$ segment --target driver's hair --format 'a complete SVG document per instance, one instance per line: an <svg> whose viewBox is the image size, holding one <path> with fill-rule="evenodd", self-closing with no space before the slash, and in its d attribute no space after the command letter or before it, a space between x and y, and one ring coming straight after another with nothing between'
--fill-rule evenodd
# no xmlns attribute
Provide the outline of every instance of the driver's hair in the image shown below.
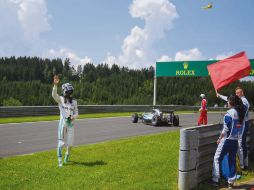
<svg viewBox="0 0 254 190"><path fill-rule="evenodd" d="M244 118L244 106L242 101L241 98L240 98L236 95L231 95L228 97L228 101L230 105L234 107L238 114L240 123L243 124Z"/></svg>
<svg viewBox="0 0 254 190"><path fill-rule="evenodd" d="M242 87L238 86L237 86L235 90L235 91L239 90L239 89L243 91Z"/></svg>

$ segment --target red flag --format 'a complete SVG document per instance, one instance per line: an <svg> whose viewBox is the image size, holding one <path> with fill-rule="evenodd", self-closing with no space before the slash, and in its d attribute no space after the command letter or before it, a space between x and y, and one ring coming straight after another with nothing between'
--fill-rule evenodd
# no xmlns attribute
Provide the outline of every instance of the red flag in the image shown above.
<svg viewBox="0 0 254 190"><path fill-rule="evenodd" d="M249 75L251 70L251 66L249 61L245 53L246 52L240 52L240 53L225 59L209 65L207 66L208 70L209 73L215 89L217 90L237 80Z"/></svg>

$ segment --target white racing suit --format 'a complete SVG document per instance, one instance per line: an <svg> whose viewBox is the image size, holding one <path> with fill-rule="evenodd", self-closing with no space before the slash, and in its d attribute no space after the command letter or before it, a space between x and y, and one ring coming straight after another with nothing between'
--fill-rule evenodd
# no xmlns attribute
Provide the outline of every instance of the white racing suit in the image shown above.
<svg viewBox="0 0 254 190"><path fill-rule="evenodd" d="M238 142L239 138L241 138L243 131L243 127L244 126L239 123L239 118L237 112L234 108L229 109L224 117L224 121L222 133L224 136L219 143L214 156L213 169L213 176L212 180L216 182L218 182L220 177L220 168L223 159L226 154L228 154L229 173L228 182L229 183L233 183L236 179L236 156L238 148Z"/></svg>
<svg viewBox="0 0 254 190"><path fill-rule="evenodd" d="M249 121L248 114L250 105L249 104L248 100L243 96L241 99L244 105L245 116L244 119L243 132L241 137L238 142L239 144L238 154L240 162L240 166L242 169L246 167L248 167L248 158L247 147L247 143L246 141L247 135L249 128ZM228 96L219 95L221 96L219 96L222 100L227 101Z"/></svg>
<svg viewBox="0 0 254 190"><path fill-rule="evenodd" d="M57 153L59 164L62 160L62 149L65 144L66 148L65 159L67 160L69 156L71 147L73 146L74 140L74 121L69 122L67 117L74 117L75 120L78 116L77 100L72 100L72 104L67 101L65 104L64 99L64 97L58 95L57 92L57 87L55 84L52 91L52 96L54 99L58 104L60 112L60 119L58 129L58 142Z"/></svg>

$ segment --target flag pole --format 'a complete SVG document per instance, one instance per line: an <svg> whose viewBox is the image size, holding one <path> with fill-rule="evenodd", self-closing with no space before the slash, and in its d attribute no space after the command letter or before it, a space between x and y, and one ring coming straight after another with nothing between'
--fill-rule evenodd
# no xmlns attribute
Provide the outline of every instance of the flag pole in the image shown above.
<svg viewBox="0 0 254 190"><path fill-rule="evenodd" d="M157 80L155 73L154 76L154 89L153 102L153 106L157 105L156 104L156 94Z"/></svg>
<svg viewBox="0 0 254 190"><path fill-rule="evenodd" d="M156 104L156 92L157 84L156 71L156 65L158 64L155 64L154 75L154 87L153 100L153 108Z"/></svg>

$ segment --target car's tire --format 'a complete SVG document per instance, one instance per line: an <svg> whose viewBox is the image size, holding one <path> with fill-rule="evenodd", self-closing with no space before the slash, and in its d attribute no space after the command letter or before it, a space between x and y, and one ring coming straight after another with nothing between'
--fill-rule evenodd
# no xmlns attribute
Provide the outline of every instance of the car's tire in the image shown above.
<svg viewBox="0 0 254 190"><path fill-rule="evenodd" d="M132 116L132 123L137 123L138 121L138 114L136 113L135 112Z"/></svg>
<svg viewBox="0 0 254 190"><path fill-rule="evenodd" d="M152 117L152 121L151 122L153 126L158 126L160 121L159 118L159 116L155 115Z"/></svg>
<svg viewBox="0 0 254 190"><path fill-rule="evenodd" d="M169 126L172 125L173 118L172 114L169 114L167 118L167 123Z"/></svg>
<svg viewBox="0 0 254 190"><path fill-rule="evenodd" d="M179 126L179 116L178 115L174 115L173 118L173 126Z"/></svg>

